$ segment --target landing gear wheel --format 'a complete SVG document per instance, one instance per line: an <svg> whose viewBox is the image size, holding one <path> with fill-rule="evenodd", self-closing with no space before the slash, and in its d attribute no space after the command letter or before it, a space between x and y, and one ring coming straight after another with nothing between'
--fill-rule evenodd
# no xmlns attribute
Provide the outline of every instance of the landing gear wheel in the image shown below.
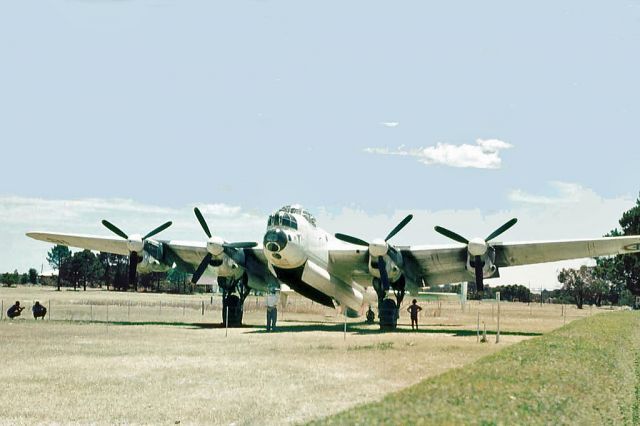
<svg viewBox="0 0 640 426"><path fill-rule="evenodd" d="M380 304L379 312L380 328L383 331L392 331L396 329L397 325L397 306L395 301L389 298L385 298Z"/></svg>
<svg viewBox="0 0 640 426"><path fill-rule="evenodd" d="M224 277L218 277L218 283L223 292L223 298L222 321L223 326L235 327L239 327L242 325L244 301L249 294L251 290L248 285L248 277L246 273L240 279L234 280Z"/></svg>
<svg viewBox="0 0 640 426"><path fill-rule="evenodd" d="M238 295L233 294L226 297L225 303L223 303L224 307L223 312L223 325L227 325L230 327L238 327L242 325L243 311L243 305ZM226 321L228 317L228 325Z"/></svg>

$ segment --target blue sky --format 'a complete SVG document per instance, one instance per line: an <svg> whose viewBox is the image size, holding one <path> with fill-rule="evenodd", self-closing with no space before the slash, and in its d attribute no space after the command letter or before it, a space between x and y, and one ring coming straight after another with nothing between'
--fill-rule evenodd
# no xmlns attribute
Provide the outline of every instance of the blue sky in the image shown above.
<svg viewBox="0 0 640 426"><path fill-rule="evenodd" d="M521 221L503 240L596 237L615 227L622 211L632 206L640 190L638 169L640 125L640 3L636 0L601 2L451 2L135 1L4 1L0 6L0 141L4 155L0 173L0 271L40 264L48 247L25 239L24 232L35 229L104 233L98 222L106 215L131 232L145 232L168 218L177 224L165 233L170 237L201 238L191 211L193 205L208 206L224 237L261 239L264 216L284 203L299 202L318 214L326 229L365 236L384 236L404 212L416 212L416 220L397 243L444 243L432 229L435 223L481 237L515 214Z"/></svg>

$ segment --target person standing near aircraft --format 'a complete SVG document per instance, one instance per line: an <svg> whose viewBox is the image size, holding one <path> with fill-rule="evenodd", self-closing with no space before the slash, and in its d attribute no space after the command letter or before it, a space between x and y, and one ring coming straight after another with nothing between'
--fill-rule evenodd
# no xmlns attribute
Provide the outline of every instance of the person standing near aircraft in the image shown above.
<svg viewBox="0 0 640 426"><path fill-rule="evenodd" d="M418 305L417 304L417 300L413 298L412 304L406 310L410 313L412 330L414 329L414 323L415 325L415 330L419 329L418 328L418 312L422 310L422 308Z"/></svg>
<svg viewBox="0 0 640 426"><path fill-rule="evenodd" d="M277 318L277 305L279 297L279 290L275 289L271 289L267 294L266 298L267 312L267 323L266 328L267 332L271 331L275 331L275 329Z"/></svg>

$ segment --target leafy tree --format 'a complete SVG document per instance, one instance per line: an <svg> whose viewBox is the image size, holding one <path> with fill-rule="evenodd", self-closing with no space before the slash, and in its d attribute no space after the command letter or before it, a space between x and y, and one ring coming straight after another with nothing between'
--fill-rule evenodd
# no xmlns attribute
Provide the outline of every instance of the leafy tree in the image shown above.
<svg viewBox="0 0 640 426"><path fill-rule="evenodd" d="M27 273L23 273L20 277L20 284L27 284L29 279L29 277Z"/></svg>
<svg viewBox="0 0 640 426"><path fill-rule="evenodd" d="M37 284L38 278L38 274L36 269L34 268L30 268L28 272L28 281L32 284Z"/></svg>
<svg viewBox="0 0 640 426"><path fill-rule="evenodd" d="M1 279L1 281L5 284L10 287L19 283L20 281L20 275L17 270L13 270L15 271L12 273L6 273L2 274Z"/></svg>
<svg viewBox="0 0 640 426"><path fill-rule="evenodd" d="M596 273L600 277L611 283L611 287L617 291L609 298L619 299L622 292L622 283L633 295L640 295L640 253L634 254L620 255L613 257L596 259L598 268ZM619 221L622 230L615 229L605 236L640 235L640 198L638 198L634 207L623 213L622 217Z"/></svg>
<svg viewBox="0 0 640 426"><path fill-rule="evenodd" d="M174 292L180 293L180 286L183 286L182 292L186 293L187 273L182 271L178 268L171 268L167 273L167 280L172 284Z"/></svg>
<svg viewBox="0 0 640 426"><path fill-rule="evenodd" d="M591 273L587 266L581 266L579 270L567 268L561 270L558 276L558 281L563 284L563 289L573 297L578 309L582 309L588 292L588 280L590 279Z"/></svg>
<svg viewBox="0 0 640 426"><path fill-rule="evenodd" d="M86 292L87 282L95 282L102 277L103 271L102 266L96 256L89 250L85 250L74 253L71 259L63 264L65 277L73 284L75 290L80 283L84 289Z"/></svg>
<svg viewBox="0 0 640 426"><path fill-rule="evenodd" d="M110 284L117 289L126 289L128 286L128 269L129 261L127 256L101 252L97 257L103 269L103 273L101 280L106 284L108 289Z"/></svg>
<svg viewBox="0 0 640 426"><path fill-rule="evenodd" d="M494 299L495 297L495 292L499 291L500 293L501 300L510 301L517 301L526 303L530 302L531 296L530 291L527 287L520 285L512 284L514 285L498 286L493 289Z"/></svg>
<svg viewBox="0 0 640 426"><path fill-rule="evenodd" d="M62 275L61 267L65 260L71 257L71 253L68 247L63 245L55 245L47 254L47 261L52 268L58 270L57 286L57 290L60 290L61 275Z"/></svg>

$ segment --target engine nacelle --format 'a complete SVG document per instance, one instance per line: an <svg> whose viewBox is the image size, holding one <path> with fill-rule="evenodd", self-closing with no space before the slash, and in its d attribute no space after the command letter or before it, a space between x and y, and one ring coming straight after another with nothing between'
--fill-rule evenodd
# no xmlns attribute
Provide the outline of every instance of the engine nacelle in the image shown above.
<svg viewBox="0 0 640 426"><path fill-rule="evenodd" d="M492 247L488 247L484 255L480 256L482 264L483 276L485 278L491 278L495 274L497 270L497 266L495 264L495 249ZM469 250L467 257L466 269L473 275L475 275L475 265L476 257Z"/></svg>
<svg viewBox="0 0 640 426"><path fill-rule="evenodd" d="M170 266L165 264L155 258L145 251L143 253L142 260L138 263L137 268L138 272L144 273L157 272L165 272L172 268Z"/></svg>
<svg viewBox="0 0 640 426"><path fill-rule="evenodd" d="M388 254L383 257L385 263L387 275L390 282L393 283L397 281L402 275L401 265L399 265L393 260L389 254ZM369 264L368 266L370 275L376 278L380 278L380 272L378 266L379 258L375 256L369 256ZM402 259L398 259L402 264ZM397 256L400 256L399 252Z"/></svg>
<svg viewBox="0 0 640 426"><path fill-rule="evenodd" d="M220 263L218 266L217 275L220 277L232 277L236 279L240 278L244 273L245 271L243 267L239 265L232 259L228 255L224 255L219 259Z"/></svg>
<svg viewBox="0 0 640 426"><path fill-rule="evenodd" d="M139 258L139 262L137 266L137 270L142 273L159 272L165 272L171 269L171 265L166 264L164 261L164 252L162 243L154 240L145 240L143 248Z"/></svg>

